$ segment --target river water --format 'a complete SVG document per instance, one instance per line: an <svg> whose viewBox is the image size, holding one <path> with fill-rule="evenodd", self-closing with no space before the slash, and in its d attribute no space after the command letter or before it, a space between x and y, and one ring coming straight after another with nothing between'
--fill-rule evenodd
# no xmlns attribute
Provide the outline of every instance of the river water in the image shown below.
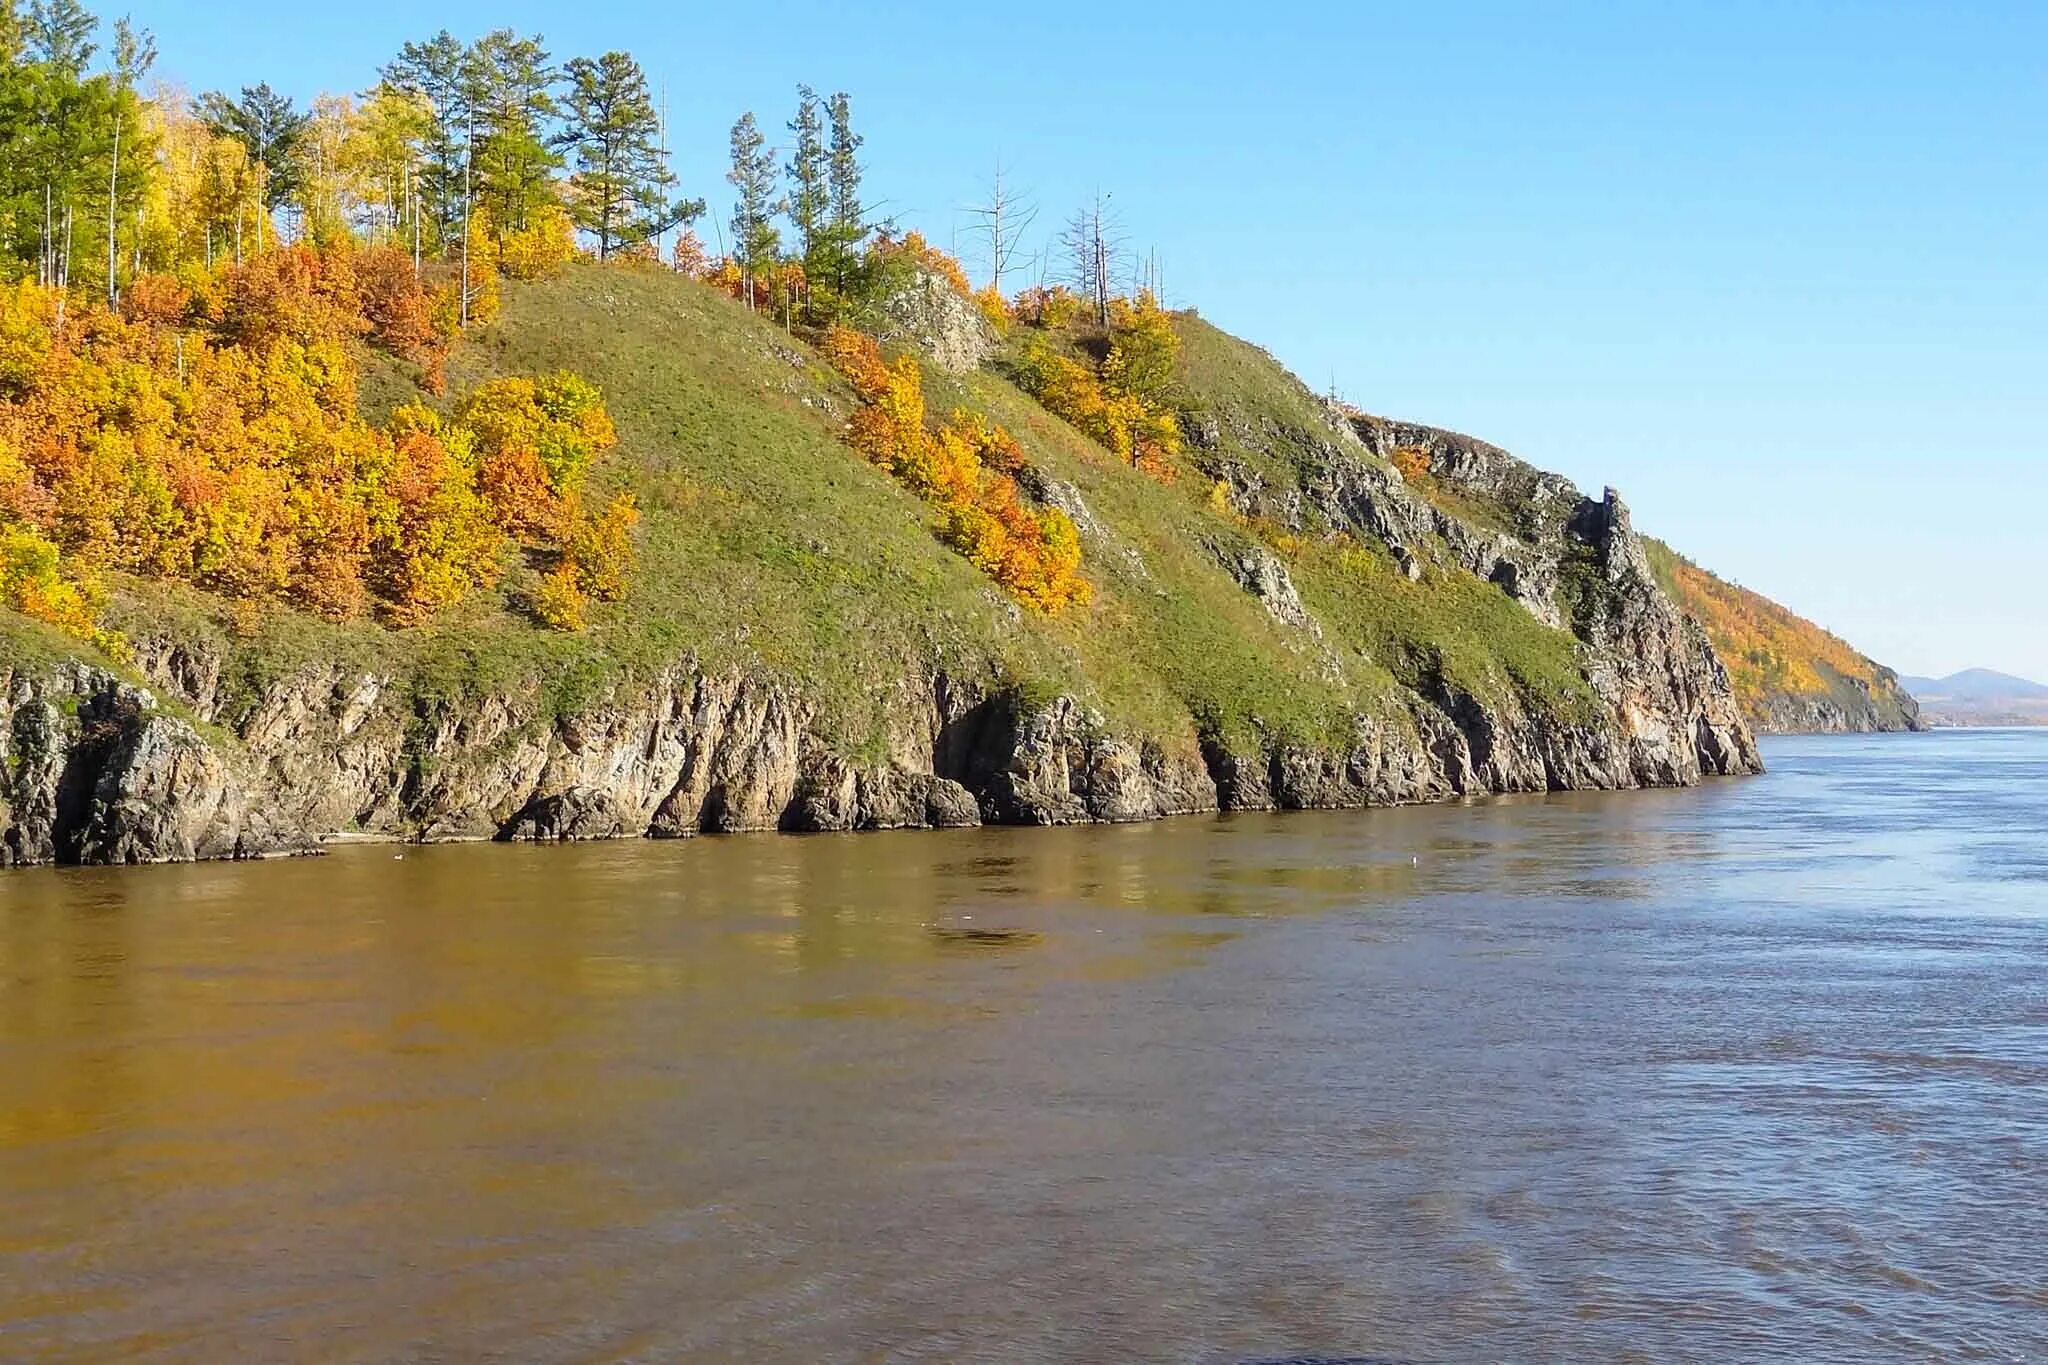
<svg viewBox="0 0 2048 1365"><path fill-rule="evenodd" d="M1645 1360L2048 1359L2048 733L1958 732L1770 743L1771 775L1679 792L1513 799L1455 808L1185 819L1140 826L519 847L350 848L323 859L241 866L13 872L0 877L0 1358L222 1360Z"/></svg>

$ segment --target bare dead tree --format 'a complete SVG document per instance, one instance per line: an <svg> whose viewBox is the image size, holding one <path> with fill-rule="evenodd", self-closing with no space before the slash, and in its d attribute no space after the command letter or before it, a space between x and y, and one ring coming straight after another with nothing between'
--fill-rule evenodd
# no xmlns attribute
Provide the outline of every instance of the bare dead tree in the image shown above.
<svg viewBox="0 0 2048 1365"><path fill-rule="evenodd" d="M1091 203L1074 213L1061 237L1061 246L1068 258L1071 284L1092 302L1098 328L1108 328L1110 312L1111 283L1123 254L1123 237L1108 206L1111 196L1098 191Z"/></svg>
<svg viewBox="0 0 2048 1365"><path fill-rule="evenodd" d="M974 229L985 239L992 287L1001 294L1004 274L1013 264L1023 237L1037 217L1039 210L1035 202L1006 185L1003 168L998 160L988 201L982 205L970 207L968 211L975 220Z"/></svg>
<svg viewBox="0 0 2048 1365"><path fill-rule="evenodd" d="M1129 280L1129 287L1132 297L1148 294L1163 306L1163 274L1156 247L1133 259Z"/></svg>

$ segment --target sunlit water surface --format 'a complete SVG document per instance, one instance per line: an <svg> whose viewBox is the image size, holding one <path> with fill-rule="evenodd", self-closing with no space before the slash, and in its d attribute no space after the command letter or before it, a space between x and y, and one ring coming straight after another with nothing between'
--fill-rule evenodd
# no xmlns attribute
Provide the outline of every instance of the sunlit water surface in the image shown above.
<svg viewBox="0 0 2048 1365"><path fill-rule="evenodd" d="M1681 792L1511 800L1458 808L1183 820L1129 827L512 847L356 848L293 864L13 873L0 877L0 1357L63 1360L1265 1360L1304 1356L1418 1360L2048 1359L2048 734L1981 733L1772 743L1770 776Z"/></svg>

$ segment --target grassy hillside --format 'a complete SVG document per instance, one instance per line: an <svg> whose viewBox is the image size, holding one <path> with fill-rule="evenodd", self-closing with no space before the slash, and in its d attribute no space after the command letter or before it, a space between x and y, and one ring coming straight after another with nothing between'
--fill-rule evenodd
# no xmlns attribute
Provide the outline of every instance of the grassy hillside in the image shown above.
<svg viewBox="0 0 2048 1365"><path fill-rule="evenodd" d="M1656 540L1645 540L1653 568L1666 590L1704 625L1752 722L1765 729L1786 728L1817 706L1839 708L1858 728L1891 730L1913 728L1918 710L1893 673L1824 629L1759 594L1716 577Z"/></svg>
<svg viewBox="0 0 2048 1365"><path fill-rule="evenodd" d="M970 409L1007 426L1038 473L1076 497L1091 601L1054 618L1024 611L933 534L930 508L840 441L852 395L811 348L708 287L662 272L581 265L552 281L508 287L503 321L464 340L449 361L449 399L488 377L572 368L601 386L621 442L595 475L597 494L630 487L643 509L637 572L625 601L594 607L586 632L569 636L541 627L528 604L538 576L530 565L420 627L396 631L365 619L336 623L280 606L232 605L188 588L119 579L110 624L131 634L211 635L234 646L230 688L252 695L263 679L311 660L330 660L404 679L423 697L531 688L563 710L690 650L709 668L746 667L792 681L819 709L818 731L853 756L881 747L893 688L937 668L1037 695L1071 692L1116 728L1162 736L1342 738L1362 712L1402 721L1396 685L1446 681L1484 699L1518 694L1545 706L1573 708L1589 698L1569 635L1544 627L1470 574L1444 570L1411 583L1380 550L1293 537L1228 514L1193 464L1164 481L1120 463L990 369L964 377L925 367L930 410ZM1231 454L1286 482L1331 432L1321 404L1264 353L1187 317L1179 388L1191 410L1215 419ZM1320 632L1278 620L1225 566L1249 553L1278 555L1321 624ZM361 401L373 421L419 393L405 365L370 356Z"/></svg>
<svg viewBox="0 0 2048 1365"><path fill-rule="evenodd" d="M1282 553L1311 610L1361 657L1378 661L1410 687L1421 687L1433 675L1485 699L1512 690L1567 714L1579 714L1593 703L1570 634L1543 627L1496 588L1465 571L1438 564L1419 581L1409 581L1379 542L1326 541L1312 514L1305 514L1302 536L1259 528L1269 544ZM1313 478L1336 434L1329 406L1265 352L1191 315L1178 320L1184 400L1194 421L1210 423L1215 438L1198 463L1227 462L1252 470L1273 490L1298 489ZM1347 445L1351 458L1371 458Z"/></svg>

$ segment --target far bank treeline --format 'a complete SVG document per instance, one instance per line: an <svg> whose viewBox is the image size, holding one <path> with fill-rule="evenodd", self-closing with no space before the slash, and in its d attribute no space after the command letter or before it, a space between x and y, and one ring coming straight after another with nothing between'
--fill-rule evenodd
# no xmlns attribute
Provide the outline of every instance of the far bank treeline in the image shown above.
<svg viewBox="0 0 2048 1365"><path fill-rule="evenodd" d="M1042 284L1008 299L1001 280L1028 219L995 201L989 286L975 293L956 261L868 211L850 97L799 88L786 147L772 147L751 112L730 129L731 216L715 258L695 231L707 204L678 190L648 78L628 53L557 61L540 39L501 29L466 43L447 33L403 46L360 96L322 96L303 109L265 83L195 97L152 81L155 41L122 19L108 33L76 0L0 0L0 602L120 655L123 642L98 627L107 572L188 583L235 599L412 625L498 581L511 563L537 567L519 605L548 626L579 629L590 604L628 591L638 510L629 492L600 493L602 456L617 440L599 392L569 372L500 379L447 395L444 362L458 337L496 320L502 281L547 277L575 258L686 271L815 339L859 400L848 443L932 503L937 534L1034 610L1054 612L1088 597L1074 526L1064 513L1020 499L1008 434L968 414L926 418L914 360L887 364L871 342L884 303L921 278L936 279L1002 332L1021 319L1036 330L1019 366L1027 388L1118 456L1167 479L1180 444L1168 393L1178 341L1149 291L1111 292L1109 231L1099 212L1077 218L1067 241L1078 291ZM367 347L407 366L426 395L373 427L357 406Z"/></svg>

